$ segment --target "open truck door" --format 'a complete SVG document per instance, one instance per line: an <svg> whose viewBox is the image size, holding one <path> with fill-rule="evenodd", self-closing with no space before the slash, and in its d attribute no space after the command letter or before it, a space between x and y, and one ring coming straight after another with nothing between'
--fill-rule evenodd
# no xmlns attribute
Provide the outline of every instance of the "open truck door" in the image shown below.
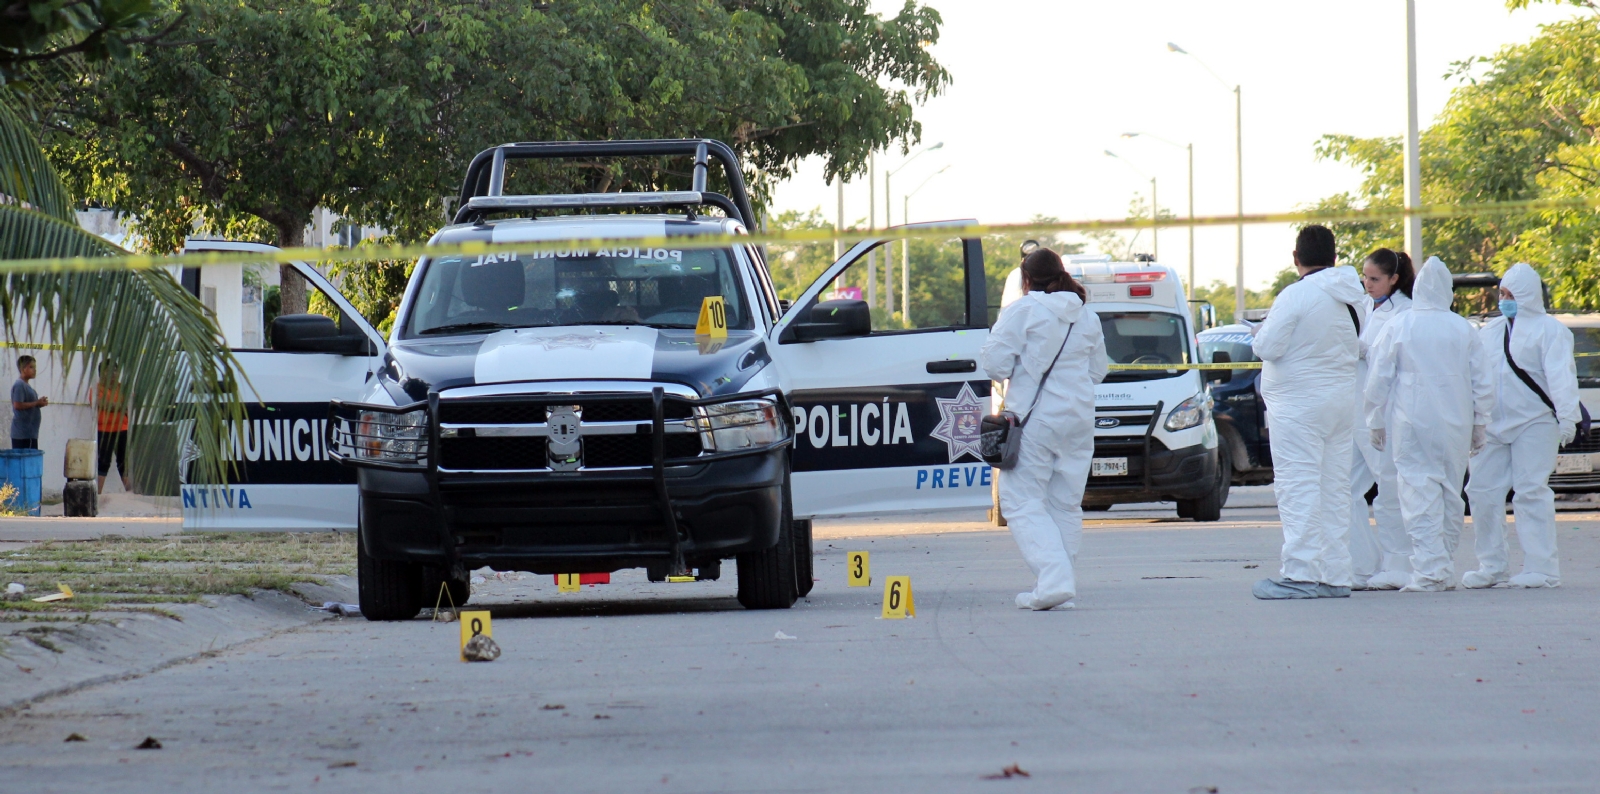
<svg viewBox="0 0 1600 794"><path fill-rule="evenodd" d="M385 351L385 340L321 274L305 263L295 262L292 267L339 311L337 319L315 314L279 316L269 330L270 348L232 350L241 368L236 374L248 417L244 422L230 423L223 446L235 466L233 479L225 485L191 483L184 470L180 490L185 530L220 530L239 531L356 529L358 500L355 471L333 460L326 445L330 399L358 400L365 397ZM200 250L204 243L190 243L189 250Z"/></svg>
<svg viewBox="0 0 1600 794"><path fill-rule="evenodd" d="M987 507L993 471L979 457L980 420L989 407L990 382L976 361L988 334L988 312L981 240L960 238L963 222L914 226L951 228L951 239L913 243L908 256L899 242L871 240L860 243L830 267L796 300L773 330L771 350L787 387L795 433L792 456L794 514L801 517L956 508ZM902 291L909 282L915 285L909 297ZM915 280L905 277L907 264Z"/></svg>

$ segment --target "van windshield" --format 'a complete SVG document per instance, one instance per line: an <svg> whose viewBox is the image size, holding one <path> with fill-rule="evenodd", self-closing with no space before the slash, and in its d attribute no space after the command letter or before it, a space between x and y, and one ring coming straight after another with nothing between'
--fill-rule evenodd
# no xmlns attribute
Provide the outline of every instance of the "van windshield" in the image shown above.
<svg viewBox="0 0 1600 794"><path fill-rule="evenodd" d="M1600 328L1584 328L1571 328L1574 336L1577 374L1580 388L1600 388Z"/></svg>
<svg viewBox="0 0 1600 794"><path fill-rule="evenodd" d="M496 329L576 325L641 325L660 328L695 328L705 297L722 296L729 329L750 329L752 325L731 249L648 249L623 246L612 249L561 251L539 250L479 255L443 256L424 263L425 273L406 327L406 337L491 331Z"/></svg>
<svg viewBox="0 0 1600 794"><path fill-rule="evenodd" d="M1156 312L1101 312L1100 316L1109 362L1115 364L1134 364L1149 365L1190 363L1183 318L1175 314ZM1106 382L1121 382L1164 378L1178 376L1183 370L1114 370L1106 378Z"/></svg>

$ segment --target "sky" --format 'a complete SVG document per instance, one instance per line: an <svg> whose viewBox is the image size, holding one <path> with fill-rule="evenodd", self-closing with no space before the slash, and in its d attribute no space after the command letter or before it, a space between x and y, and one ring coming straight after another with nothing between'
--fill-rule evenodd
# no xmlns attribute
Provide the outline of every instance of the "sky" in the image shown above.
<svg viewBox="0 0 1600 794"><path fill-rule="evenodd" d="M925 146L942 141L944 147L921 155L893 177L892 221L901 223L903 193L942 169L911 198L911 221L971 218L987 223L1021 222L1039 213L1065 219L1122 218L1135 193L1148 193L1153 175L1162 208L1187 215L1185 152L1147 136L1195 146L1195 215L1230 214L1235 207L1233 83L1242 85L1245 212L1289 211L1359 185L1360 173L1341 163L1317 160L1314 148L1321 135L1340 133L1366 137L1403 135L1406 117L1404 0L1343 0L1339 3L1298 0L927 0L944 18L940 41L931 49L953 78L946 92L917 108ZM1456 81L1444 78L1451 64L1532 39L1540 25L1590 12L1549 3L1509 12L1503 0L1417 0L1419 110L1424 126L1442 110ZM1245 250L1246 285L1259 289L1287 264L1295 232L1286 225L1246 227ZM813 157L775 191L775 210L820 208L829 220L835 216L836 190L823 181L821 160ZM1231 227L1195 231L1196 281L1234 280L1236 231ZM1161 261L1185 270L1189 263L1187 230L1162 231L1158 240ZM846 224L867 218L868 190L865 176L846 184ZM877 223L884 225L883 168L897 168L907 159L897 148L878 157ZM1195 57L1169 53L1166 43L1175 42ZM898 3L874 2L879 13L892 11ZM1146 133L1137 139L1120 138L1123 132Z"/></svg>

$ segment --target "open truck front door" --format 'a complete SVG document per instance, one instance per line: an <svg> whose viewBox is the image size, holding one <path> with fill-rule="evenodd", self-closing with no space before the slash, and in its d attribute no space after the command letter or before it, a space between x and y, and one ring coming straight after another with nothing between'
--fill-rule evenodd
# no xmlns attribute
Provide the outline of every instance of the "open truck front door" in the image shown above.
<svg viewBox="0 0 1600 794"><path fill-rule="evenodd" d="M981 240L960 238L962 224L918 224L924 227L949 226L951 239L913 242L907 253L901 243L872 240L860 243L834 264L795 301L775 328L772 350L787 385L795 433L792 457L794 512L799 517L988 506L993 472L978 456L979 424L989 405L990 382L976 362L989 331Z"/></svg>
<svg viewBox="0 0 1600 794"><path fill-rule="evenodd" d="M190 482L185 469L180 490L185 530L355 530L357 523L357 490L355 472L332 459L326 443L330 399L364 399L385 351L385 340L322 275L306 264L295 262L293 268L337 309L337 320L317 313L276 317L269 331L270 348L232 350L241 368L237 376L248 419L228 425L224 448L235 466L233 479L225 485Z"/></svg>

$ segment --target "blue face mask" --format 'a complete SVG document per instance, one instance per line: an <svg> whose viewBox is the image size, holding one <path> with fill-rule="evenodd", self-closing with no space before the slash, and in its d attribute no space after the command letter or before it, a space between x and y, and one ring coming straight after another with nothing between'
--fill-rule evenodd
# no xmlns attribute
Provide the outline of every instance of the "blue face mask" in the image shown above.
<svg viewBox="0 0 1600 794"><path fill-rule="evenodd" d="M1499 306L1502 315L1509 319L1515 319L1518 307L1516 300L1500 299Z"/></svg>

